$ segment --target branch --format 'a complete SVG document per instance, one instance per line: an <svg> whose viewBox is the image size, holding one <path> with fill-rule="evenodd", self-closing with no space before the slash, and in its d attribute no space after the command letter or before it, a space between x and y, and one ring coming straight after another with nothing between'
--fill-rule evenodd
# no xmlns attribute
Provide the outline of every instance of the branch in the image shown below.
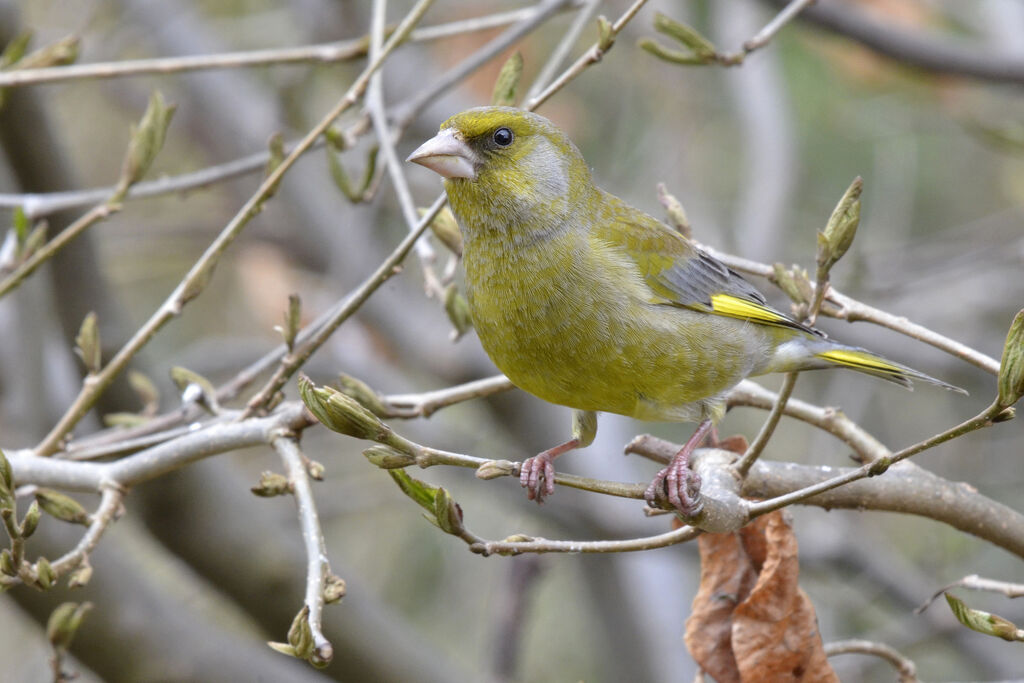
<svg viewBox="0 0 1024 683"><path fill-rule="evenodd" d="M900 683L917 683L918 679L914 662L887 644L857 639L850 639L826 644L824 648L826 656L830 657L845 654L863 654L872 655L884 659L897 670Z"/></svg>
<svg viewBox="0 0 1024 683"><path fill-rule="evenodd" d="M597 41L552 83L539 94L529 99L522 107L530 112L534 110L593 64L599 62L607 51L611 49L618 34L643 6L647 0L636 0L619 18L614 24L608 24L607 20L600 18L601 35Z"/></svg>
<svg viewBox="0 0 1024 683"><path fill-rule="evenodd" d="M204 70L311 63L334 63L353 60L367 55L369 42L368 35L349 40L295 47L232 52L210 55L196 55L74 65L0 72L0 88L88 79L102 79L154 74L171 74ZM529 7L412 30L404 42L425 42L461 34L491 29L513 23L531 17L536 8Z"/></svg>
<svg viewBox="0 0 1024 683"><path fill-rule="evenodd" d="M403 418L428 417L438 410L445 407L469 400L488 396L516 388L504 374L490 377L443 389L416 394L398 394L379 397L386 411L381 417L394 417Z"/></svg>
<svg viewBox="0 0 1024 683"><path fill-rule="evenodd" d="M333 647L322 631L322 614L325 601L324 595L330 570L325 542L318 517L306 463L293 434L282 434L272 440L272 445L283 461L297 506L303 541L306 553L306 584L304 604L308 610L307 622L312 633L313 649L310 660L317 668L326 665L333 657Z"/></svg>
<svg viewBox="0 0 1024 683"><path fill-rule="evenodd" d="M270 416L237 422L227 421L238 414L227 412L223 419L212 424L116 461L99 463L37 457L31 450L10 451L7 455L12 467L13 476L18 485L32 484L76 491L99 491L111 483L127 488L153 479L207 457L230 451L267 443L283 429L298 432L315 423L299 402L282 403Z"/></svg>
<svg viewBox="0 0 1024 683"><path fill-rule="evenodd" d="M832 0L822 0L817 5L802 12L801 19L858 42L877 53L907 65L942 74L957 75L997 82L1024 84L1024 58L1015 53L987 51L981 46L966 43L951 33L933 36L895 27L881 19L872 19L866 12L856 9L852 5ZM782 0L765 0L769 5L782 6Z"/></svg>

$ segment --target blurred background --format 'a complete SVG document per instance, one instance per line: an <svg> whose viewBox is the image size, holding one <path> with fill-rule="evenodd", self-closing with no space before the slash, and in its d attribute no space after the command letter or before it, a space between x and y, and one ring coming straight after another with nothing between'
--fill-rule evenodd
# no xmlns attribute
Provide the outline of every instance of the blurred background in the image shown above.
<svg viewBox="0 0 1024 683"><path fill-rule="evenodd" d="M779 8L769 1L650 1L607 55L539 109L578 144L602 187L661 217L655 186L661 181L684 204L700 242L751 259L813 267L816 234L855 175L865 178L862 219L855 244L831 275L839 290L999 358L1008 325L1024 301L1024 3L1014 0L858 0L823 2L958 53L1017 65L1017 79L994 80L924 70L887 58L832 30L799 19L739 68L683 67L661 61L637 47L658 10L696 27L725 51L737 51ZM138 488L127 498L127 511L92 556L95 578L80 592L17 590L0 597L2 681L43 680L49 675L43 625L54 604L70 599L95 602L73 650L85 681L260 680L689 680L694 666L680 639L700 574L695 544L621 556L479 557L423 520L419 509L359 453L368 444L313 428L302 446L328 469L315 488L332 568L347 581L348 596L325 612L325 629L337 652L330 668L319 672L269 651L263 640L282 640L303 597L304 559L292 500L249 494L261 471L281 467L269 448L216 457ZM11 193L75 190L115 184L128 135L154 88L179 107L150 178L187 173L264 150L274 132L297 140L334 104L365 64L359 60L59 83L8 90L0 118L0 190ZM257 173L182 194L127 202L123 211L79 238L51 265L0 302L0 446L18 449L36 444L69 405L82 380L71 342L86 312L98 312L105 349L112 353L146 320L260 182ZM323 148L306 155L223 260L205 294L154 339L134 366L156 380L165 411L180 404L167 370L181 365L221 382L275 346L289 293L299 293L309 321L365 279L407 232L388 177L370 201L353 205L335 185ZM941 603L916 616L912 610L940 587L969 573L1019 582L1021 559L933 521L890 514L793 508L804 586L816 607L824 641L855 637L887 642L914 660L923 680L1005 679L1024 670L1020 648L964 630ZM0 31L5 42L24 29L34 30L33 46L78 34L82 63L295 46L357 38L368 31L371 3L346 1L33 0L0 4ZM345 371L387 394L416 393L495 374L471 332L455 343L442 304L425 297L420 264L411 256L402 274L387 283L305 368L318 383ZM938 350L877 327L821 319L822 329L970 390L970 398L922 387L912 394L852 373L803 374L794 396L841 410L895 450L977 414L992 401L995 378ZM562 539L610 539L662 533L669 520L644 517L638 504L563 488L540 509L509 478L481 482L469 471L436 468L412 474L452 492L474 532L493 539L519 533ZM514 391L392 426L419 443L484 457L520 460L567 438L570 412ZM1020 505L1022 426L1014 422L965 437L915 458L916 463L1013 507ZM385 102L394 113L504 30L498 27L404 45L383 68ZM594 446L559 461L559 469L621 481L648 481L655 465L621 455L623 445L639 432L684 441L693 426L647 424L604 415ZM416 111L397 148L407 155L451 114L486 102L508 50ZM804 425L783 421L764 457L831 466L851 465L844 445ZM524 94L580 11L571 3L514 46L524 56ZM527 2L437 0L421 24L430 26L529 7ZM845 656L831 660L844 681L892 679L891 670L867 657ZM74 542L75 533L46 518L31 547L52 557ZM442 187L434 174L412 165L405 169L420 207L429 205ZM720 426L721 434L755 435L765 414L738 408ZM1022 622L1022 606L989 596L969 595L971 604ZM340 157L351 178L362 177L372 134ZM140 409L134 394L118 384L98 412ZM597 38L591 20L570 51L573 60ZM83 212L84 208L50 215L51 234ZM388 21L397 22L413 3L389 2ZM614 19L627 4L604 2L595 10ZM776 306L789 306L781 293L755 280ZM75 433L85 434L102 426L91 416Z"/></svg>

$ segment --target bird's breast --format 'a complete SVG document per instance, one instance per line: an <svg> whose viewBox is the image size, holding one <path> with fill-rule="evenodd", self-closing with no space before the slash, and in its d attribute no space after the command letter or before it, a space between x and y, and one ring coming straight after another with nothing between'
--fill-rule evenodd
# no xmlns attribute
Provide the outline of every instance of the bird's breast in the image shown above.
<svg viewBox="0 0 1024 683"><path fill-rule="evenodd" d="M528 244L504 245L498 240L467 239L464 257L468 298L473 321L482 345L496 365L520 388L551 402L579 409L612 412L648 419L695 419L699 411L688 405L717 394L742 378L739 368L709 374L694 369L709 316L652 304L649 291L633 263L587 240L589 236L565 232Z"/></svg>

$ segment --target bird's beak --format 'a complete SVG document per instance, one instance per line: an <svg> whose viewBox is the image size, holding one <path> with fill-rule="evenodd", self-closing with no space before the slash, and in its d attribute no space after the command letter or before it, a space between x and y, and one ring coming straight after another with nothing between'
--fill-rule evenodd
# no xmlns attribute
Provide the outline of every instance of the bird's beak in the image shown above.
<svg viewBox="0 0 1024 683"><path fill-rule="evenodd" d="M455 178L476 179L476 174L475 168L476 156L469 146L453 128L446 128L424 143L409 156L407 160L421 165L432 170L445 178Z"/></svg>

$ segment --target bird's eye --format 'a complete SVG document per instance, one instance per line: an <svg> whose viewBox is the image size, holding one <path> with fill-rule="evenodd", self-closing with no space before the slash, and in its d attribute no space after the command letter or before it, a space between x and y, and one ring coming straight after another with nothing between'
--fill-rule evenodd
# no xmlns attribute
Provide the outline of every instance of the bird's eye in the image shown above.
<svg viewBox="0 0 1024 683"><path fill-rule="evenodd" d="M508 147L513 141L514 137L512 131L506 127L501 127L494 132L492 138L495 144L501 147Z"/></svg>

